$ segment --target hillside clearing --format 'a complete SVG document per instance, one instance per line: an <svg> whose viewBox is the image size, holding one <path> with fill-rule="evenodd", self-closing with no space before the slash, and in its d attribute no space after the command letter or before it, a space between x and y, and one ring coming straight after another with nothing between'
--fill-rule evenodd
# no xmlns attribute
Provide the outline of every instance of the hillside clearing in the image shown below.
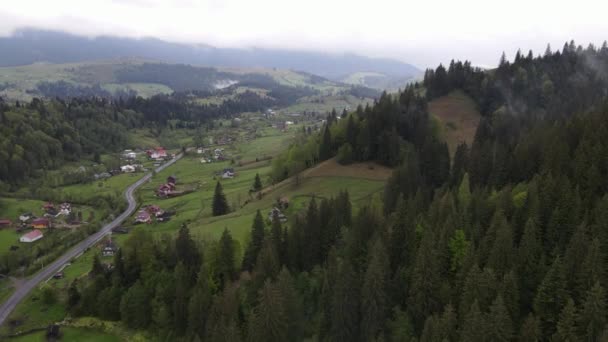
<svg viewBox="0 0 608 342"><path fill-rule="evenodd" d="M465 142L470 146L472 143L481 116L474 101L462 91L458 90L429 102L429 113L441 122L441 133L448 145L451 155L455 152L456 148L461 142Z"/></svg>

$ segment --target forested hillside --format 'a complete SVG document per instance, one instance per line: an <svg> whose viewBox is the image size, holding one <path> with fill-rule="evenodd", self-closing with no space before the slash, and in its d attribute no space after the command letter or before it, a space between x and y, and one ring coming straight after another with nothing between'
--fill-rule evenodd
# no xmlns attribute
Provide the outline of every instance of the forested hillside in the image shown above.
<svg viewBox="0 0 608 342"><path fill-rule="evenodd" d="M429 99L460 87L478 103L484 115L471 147L461 143L451 161L445 144L434 133L428 117L426 98L419 96L419 86L413 86L396 95L383 95L374 106L341 115L332 112L319 134L310 132L273 163L275 181L288 177L313 164L335 156L341 163L374 160L396 168L381 201L374 201L353 213L347 191L335 198L310 200L305 210L283 226L278 219L266 223L259 211L251 226L251 236L241 258L227 229L218 243L196 244L185 225L176 238L156 240L142 231L130 237L124 249L115 258L113 271L105 271L96 260L90 278L71 286L67 306L74 315L91 315L121 321L131 328L151 330L162 340L251 341L321 340L332 341L602 341L608 338L607 286L608 228L608 159L608 111L606 75L594 69L607 64L607 47L580 49L569 43L564 50L537 58L518 56L512 64L504 60L497 70L484 71L471 68L469 63L453 63L448 72L440 66L436 71L428 71L424 84Z"/></svg>
<svg viewBox="0 0 608 342"><path fill-rule="evenodd" d="M188 94L159 95L146 99L139 97L131 97L126 99L108 100L95 97L45 101L34 99L31 103L11 105L0 100L0 189L6 190L4 185L11 187L21 184L30 177L39 177L49 170L58 169L64 162L77 161L83 158L99 163L99 155L104 153L119 152L129 147L129 132L134 129L144 127L159 130L166 128L196 128L218 118L229 117L242 112L263 110L277 103L276 99L267 97L263 98L257 94L250 91L246 91L220 104L194 104L184 99ZM283 96L276 98L284 100L290 94L286 92Z"/></svg>

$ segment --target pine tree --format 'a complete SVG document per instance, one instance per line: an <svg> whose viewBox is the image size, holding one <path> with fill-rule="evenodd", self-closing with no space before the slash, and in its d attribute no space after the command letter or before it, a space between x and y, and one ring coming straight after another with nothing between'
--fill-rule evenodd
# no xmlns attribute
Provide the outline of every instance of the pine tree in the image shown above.
<svg viewBox="0 0 608 342"><path fill-rule="evenodd" d="M254 309L249 321L249 340L255 342L282 342L287 340L289 323L286 315L285 300L279 288L267 279L259 293L258 300L259 304Z"/></svg>
<svg viewBox="0 0 608 342"><path fill-rule="evenodd" d="M68 288L67 306L68 310L74 310L80 302L81 297L80 293L78 289L77 282L75 279L70 285L69 290Z"/></svg>
<svg viewBox="0 0 608 342"><path fill-rule="evenodd" d="M325 125L321 142L319 146L319 159L322 161L326 160L332 157L332 141L331 134L329 126L329 122Z"/></svg>
<svg viewBox="0 0 608 342"><path fill-rule="evenodd" d="M256 174L253 185L253 190L258 191L260 191L262 188L262 183L260 177L258 173L256 173Z"/></svg>
<svg viewBox="0 0 608 342"><path fill-rule="evenodd" d="M276 285L279 289L284 299L285 314L288 322L288 336L287 340L292 341L301 339L304 329L304 320L303 311L304 307L300 295L294 285L294 280L289 272L286 268L283 268L277 278L277 283Z"/></svg>
<svg viewBox="0 0 608 342"><path fill-rule="evenodd" d="M185 267L191 281L194 281L196 273L200 268L201 262L201 256L196 244L190 235L189 230L186 224L182 224L175 242L176 261L182 263ZM190 283L186 286L189 287Z"/></svg>
<svg viewBox="0 0 608 342"><path fill-rule="evenodd" d="M553 336L553 341L560 342L580 341L578 334L576 323L578 319L578 315L576 309L574 301L569 297L566 303L560 314L558 324L557 322L556 332Z"/></svg>
<svg viewBox="0 0 608 342"><path fill-rule="evenodd" d="M258 210L254 219L251 230L250 240L244 255L242 266L243 270L252 271L255 265L259 252L261 249L264 241L265 233L265 227L263 219L260 210Z"/></svg>
<svg viewBox="0 0 608 342"><path fill-rule="evenodd" d="M370 259L364 277L361 295L362 299L361 314L362 312L361 323L361 333L365 340L374 340L383 329L383 325L386 319L389 307L389 298L387 292L387 287L389 272L389 264L388 257L385 252L385 248L381 239L377 239L370 253Z"/></svg>
<svg viewBox="0 0 608 342"><path fill-rule="evenodd" d="M306 228L304 232L304 248L303 261L306 269L312 269L313 267L321 262L321 229L319 215L319 210L314 196L309 203L306 213Z"/></svg>
<svg viewBox="0 0 608 342"><path fill-rule="evenodd" d="M503 300L502 296L499 295L490 307L490 312L487 319L488 329L488 335L489 341L501 341L505 342L511 340L513 333L513 324Z"/></svg>
<svg viewBox="0 0 608 342"><path fill-rule="evenodd" d="M587 293L580 319L580 324L581 328L584 332L587 341L596 341L602 334L607 322L606 300L604 288L597 281L592 288Z"/></svg>
<svg viewBox="0 0 608 342"><path fill-rule="evenodd" d="M191 280L186 266L179 262L175 269L173 278L175 282L175 294L173 304L173 326L176 333L181 336L186 332L188 321L188 304L190 300L190 284Z"/></svg>
<svg viewBox="0 0 608 342"><path fill-rule="evenodd" d="M227 214L229 211L229 207L220 182L218 181L215 189L212 206L212 212L213 216L219 216Z"/></svg>
<svg viewBox="0 0 608 342"><path fill-rule="evenodd" d="M460 341L486 341L487 331L487 324L483 314L480 310L479 306L477 301L475 300L471 306L468 312L464 318L460 333Z"/></svg>
<svg viewBox="0 0 608 342"><path fill-rule="evenodd" d="M531 312L524 321L521 326L518 341L521 342L540 342L541 340L540 322Z"/></svg>
<svg viewBox="0 0 608 342"><path fill-rule="evenodd" d="M541 320L541 326L544 336L550 336L555 332L555 328L561 308L565 303L565 293L564 286L565 282L563 276L561 259L557 257L548 271L538 288L534 302L534 310L536 314Z"/></svg>
<svg viewBox="0 0 608 342"><path fill-rule="evenodd" d="M209 311L212 301L212 294L209 282L209 275L207 269L203 266L197 277L197 282L192 291L192 295L188 307L188 329L191 335L200 336L205 336Z"/></svg>
<svg viewBox="0 0 608 342"><path fill-rule="evenodd" d="M501 275L509 269L510 267L513 256L513 241L512 230L509 224L504 219L497 227L495 240L489 255L487 267L490 267L496 271L498 275Z"/></svg>
<svg viewBox="0 0 608 342"><path fill-rule="evenodd" d="M235 261L234 242L232 237L230 233L227 228L225 228L219 243L219 253L217 261L217 274L219 275L221 288L225 288L226 284L230 283L234 280L236 272L235 271Z"/></svg>
<svg viewBox="0 0 608 342"><path fill-rule="evenodd" d="M121 319L128 327L140 329L146 328L150 321L149 301L146 295L145 290L141 283L138 281L123 295L120 306Z"/></svg>
<svg viewBox="0 0 608 342"><path fill-rule="evenodd" d="M279 218L275 217L272 221L270 236L275 247L280 263L283 264L286 262L286 251L284 247L284 243L283 236L284 232Z"/></svg>
<svg viewBox="0 0 608 342"><path fill-rule="evenodd" d="M357 341L359 334L359 291L357 287L358 282L358 278L353 268L348 261L343 261L339 267L333 290L333 296L331 302L331 335L335 341Z"/></svg>
<svg viewBox="0 0 608 342"><path fill-rule="evenodd" d="M531 306L539 280L538 279L539 268L542 250L539 237L538 226L533 219L529 219L526 224L517 252L517 267L520 278L521 301L525 309L530 310Z"/></svg>
<svg viewBox="0 0 608 342"><path fill-rule="evenodd" d="M90 272L89 271L90 276L94 277L99 275L103 275L105 273L105 269L103 265L102 265L99 257L97 253L94 256L92 264L92 268Z"/></svg>

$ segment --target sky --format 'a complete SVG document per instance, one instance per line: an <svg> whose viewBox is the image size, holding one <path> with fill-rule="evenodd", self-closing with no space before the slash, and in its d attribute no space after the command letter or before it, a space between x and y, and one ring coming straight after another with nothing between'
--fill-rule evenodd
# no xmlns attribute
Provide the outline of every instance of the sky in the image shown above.
<svg viewBox="0 0 608 342"><path fill-rule="evenodd" d="M9 35L16 29L26 27L58 30L90 36L109 35L128 37L154 37L169 41L191 43L203 43L221 47L252 47L297 49L321 51L332 53L355 53L368 56L394 58L424 68L448 62L452 59L466 59L479 66L495 66L503 50L511 59L519 47L526 52L531 48L535 54L543 53L548 43L555 49L572 39L584 46L592 43L598 46L608 38L608 1L594 0L511 0L507 1L479 0L440 1L436 0L229 0L23 0L0 0L0 35Z"/></svg>

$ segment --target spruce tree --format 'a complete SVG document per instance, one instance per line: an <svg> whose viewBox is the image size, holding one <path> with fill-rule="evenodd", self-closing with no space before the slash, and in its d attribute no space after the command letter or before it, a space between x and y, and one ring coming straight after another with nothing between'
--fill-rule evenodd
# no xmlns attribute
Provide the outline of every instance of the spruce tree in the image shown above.
<svg viewBox="0 0 608 342"><path fill-rule="evenodd" d="M587 341L596 341L602 334L607 322L606 298L604 288L597 281L588 292L584 303L580 318L580 325Z"/></svg>
<svg viewBox="0 0 608 342"><path fill-rule="evenodd" d="M513 324L503 300L502 296L499 295L491 305L489 314L487 318L488 330L488 341L499 341L506 342L511 340L513 333Z"/></svg>
<svg viewBox="0 0 608 342"><path fill-rule="evenodd" d="M553 341L560 342L580 341L577 327L578 315L575 304L572 298L568 298L566 304L562 310L559 316L559 321L558 321L555 334L553 336Z"/></svg>
<svg viewBox="0 0 608 342"><path fill-rule="evenodd" d="M181 336L186 332L188 321L188 304L190 300L190 284L191 280L186 266L179 261L175 269L173 278L175 282L175 294L173 302L173 326L177 334Z"/></svg>
<svg viewBox="0 0 608 342"><path fill-rule="evenodd" d="M323 133L321 142L319 146L319 159L322 161L326 160L332 157L332 141L331 134L329 126L329 122L325 126Z"/></svg>
<svg viewBox="0 0 608 342"><path fill-rule="evenodd" d="M149 301L144 288L140 281L138 281L123 295L120 306L121 319L129 328L143 329L147 327L150 321L150 316Z"/></svg>
<svg viewBox="0 0 608 342"><path fill-rule="evenodd" d="M101 275L105 274L105 269L103 265L102 265L98 254L96 252L93 259L91 271L88 273L93 277Z"/></svg>
<svg viewBox="0 0 608 342"><path fill-rule="evenodd" d="M186 268L189 278L193 283L196 273L200 269L201 261L201 256L196 244L190 235L189 230L186 224L182 224L175 242L175 248L177 263L181 262Z"/></svg>
<svg viewBox="0 0 608 342"><path fill-rule="evenodd" d="M258 191L260 191L262 188L263 187L262 184L260 177L258 173L256 173L256 174L253 185L253 190Z"/></svg>
<svg viewBox="0 0 608 342"><path fill-rule="evenodd" d="M359 300L358 278L353 268L348 261L343 260L339 267L335 283L333 289L333 294L331 302L331 328L330 333L334 341L354 341L358 340L359 334Z"/></svg>
<svg viewBox="0 0 608 342"><path fill-rule="evenodd" d="M364 276L362 289L361 293L362 301L361 311L362 315L361 320L361 333L365 340L374 340L383 329L383 325L386 319L389 307L389 298L387 292L387 286L389 274L389 262L386 254L384 244L378 238L370 252L370 259Z"/></svg>
<svg viewBox="0 0 608 342"><path fill-rule="evenodd" d="M487 324L483 314L480 309L477 300L475 300L468 311L468 312L464 318L464 321L461 327L460 334L460 341L485 341L487 334Z"/></svg>
<svg viewBox="0 0 608 342"><path fill-rule="evenodd" d="M213 216L219 216L227 214L229 211L229 207L220 182L218 181L216 185L212 205L212 212Z"/></svg>
<svg viewBox="0 0 608 342"><path fill-rule="evenodd" d="M533 219L529 219L526 224L517 252L517 267L520 278L521 301L525 309L529 310L535 294L539 281L540 261L542 252L542 248L540 244L540 234L538 230L538 226Z"/></svg>
<svg viewBox="0 0 608 342"><path fill-rule="evenodd" d="M242 265L242 270L252 271L255 265L259 252L261 249L264 241L265 233L265 227L263 219L260 210L258 210L254 218L251 230L250 240L244 255Z"/></svg>
<svg viewBox="0 0 608 342"><path fill-rule="evenodd" d="M212 290L210 286L208 271L204 265L197 276L197 282L192 291L192 295L188 307L188 328L191 335L200 336L205 336L210 307L212 303Z"/></svg>
<svg viewBox="0 0 608 342"><path fill-rule="evenodd" d="M531 312L526 318L522 324L521 327L518 339L519 342L540 342L541 340L540 322Z"/></svg>
<svg viewBox="0 0 608 342"><path fill-rule="evenodd" d="M284 243L283 236L284 232L279 218L275 217L272 221L270 236L275 247L280 263L283 264L286 262L286 251L284 247Z"/></svg>
<svg viewBox="0 0 608 342"><path fill-rule="evenodd" d="M282 342L287 340L289 323L286 311L285 299L279 288L269 280L266 280L258 296L258 300L259 304L255 307L249 320L249 340L253 342Z"/></svg>
<svg viewBox="0 0 608 342"><path fill-rule="evenodd" d="M566 300L564 287L565 283L563 276L561 259L557 257L548 271L538 288L536 294L534 301L534 310L536 314L541 320L541 327L544 336L551 336L555 331L555 327L557 323L561 309Z"/></svg>
<svg viewBox="0 0 608 342"><path fill-rule="evenodd" d="M235 277L235 262L234 241L230 233L226 227L220 239L219 246L219 253L217 261L217 274L219 275L221 288L222 288L233 281Z"/></svg>

